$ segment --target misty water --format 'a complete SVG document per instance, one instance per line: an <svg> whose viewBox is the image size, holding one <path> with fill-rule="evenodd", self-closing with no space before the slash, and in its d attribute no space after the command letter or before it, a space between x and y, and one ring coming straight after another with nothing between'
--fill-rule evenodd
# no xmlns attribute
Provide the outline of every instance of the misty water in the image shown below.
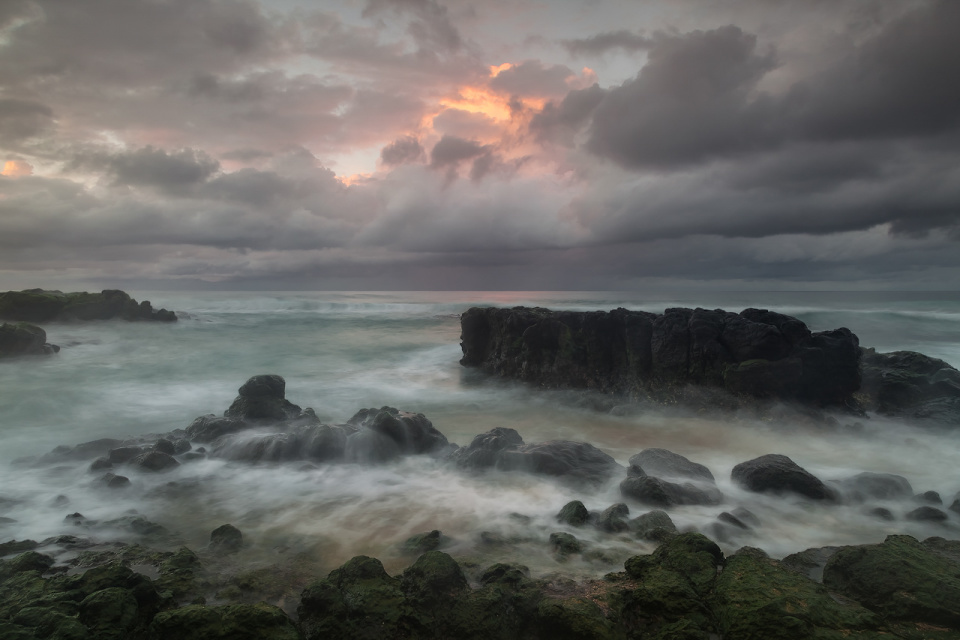
<svg viewBox="0 0 960 640"><path fill-rule="evenodd" d="M707 532L719 513L743 505L760 519L762 526L721 542L725 552L750 544L778 557L815 546L878 542L890 533L958 538L960 519L954 512L946 524L908 522L902 515L919 505L911 501L871 503L889 508L897 518L887 522L866 514L863 505L817 506L801 499L750 494L729 480L733 465L766 453L782 453L826 481L868 471L903 475L917 492L937 490L948 504L960 487L956 466L960 429L916 427L871 415L868 419L839 415L837 426L650 409L609 411L610 404L573 392L544 391L483 376L459 366L459 314L471 305L534 305L575 310L626 308L657 312L675 306L740 309L753 306L795 315L815 331L848 326L864 345L883 351L913 349L960 367L960 295L890 293L718 293L675 296L628 293L183 293L130 291L133 296L182 313L179 323L96 322L46 325L49 340L63 348L55 357L0 361L0 541L74 534L104 541L130 535L107 527L77 528L63 521L67 513L80 512L90 521L104 522L136 512L174 532L171 543L203 548L215 527L230 522L242 531L247 544L239 559L247 564L289 562L324 571L360 553L380 558L391 572L412 562L396 546L410 535L439 528L449 539L447 551L480 563L516 559L539 573L559 570L578 575L597 575L620 569L624 558L653 550L653 543L587 528L570 531L590 545L583 557L560 563L545 542L551 532L564 530L554 516L572 498L598 511L622 500L617 487L622 475L600 489L571 488L552 478L505 472L467 474L425 455L381 465L255 465L208 459L184 464L165 475L119 470L133 481L129 490L111 491L98 485L88 461L41 465L13 461L98 438L124 438L185 428L198 415L224 412L247 377L270 372L284 376L288 400L313 409L325 423L343 423L362 408L389 406L425 414L449 440L465 446L477 434L499 426L515 428L528 443L554 439L589 441L622 463L646 447L668 448L710 468L726 498L722 505L674 508L670 514L679 528ZM480 532L492 533L510 544L492 545ZM631 518L650 510L631 503Z"/></svg>

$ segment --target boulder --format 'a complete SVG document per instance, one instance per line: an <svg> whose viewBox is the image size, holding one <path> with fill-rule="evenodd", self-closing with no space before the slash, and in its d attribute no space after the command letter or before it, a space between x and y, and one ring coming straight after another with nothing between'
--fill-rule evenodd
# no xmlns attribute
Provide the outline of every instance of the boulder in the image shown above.
<svg viewBox="0 0 960 640"><path fill-rule="evenodd" d="M555 476L572 482L596 485L606 482L618 472L622 472L622 468L612 457L587 443L561 440L532 444L525 444L514 448L501 451L497 459L496 468L505 471L521 471L542 475Z"/></svg>
<svg viewBox="0 0 960 640"><path fill-rule="evenodd" d="M433 427L432 423L422 414L402 411L392 407L383 407L379 409L362 409L348 420L348 424L359 429L348 437L347 449L349 458L359 460L366 458L375 459L383 457L389 459L394 451L399 455L422 454L440 452L450 446L445 436Z"/></svg>
<svg viewBox="0 0 960 640"><path fill-rule="evenodd" d="M224 435L240 431L249 427L243 420L217 416L209 414L197 418L187 427L186 432L188 438L193 441L201 443L210 443Z"/></svg>
<svg viewBox="0 0 960 640"><path fill-rule="evenodd" d="M3 323L0 327L0 358L28 355L49 355L60 351L59 346L48 344L46 340L46 332L40 327L24 322L19 322L15 324Z"/></svg>
<svg viewBox="0 0 960 640"><path fill-rule="evenodd" d="M458 450L454 453L453 458L457 465L464 468L481 469L495 466L500 452L509 449L513 449L525 443L519 433L513 429L502 427L497 427L485 433L475 436L469 445Z"/></svg>
<svg viewBox="0 0 960 640"><path fill-rule="evenodd" d="M305 460L316 462L325 462L341 460L344 456L348 434L355 432L352 428L319 424L297 427L286 433L264 434L252 434L236 433L221 437L214 442L210 452L211 457L246 462L283 462Z"/></svg>
<svg viewBox="0 0 960 640"><path fill-rule="evenodd" d="M907 520L919 522L944 522L948 520L948 515L943 511L931 506L921 506L909 512L904 516Z"/></svg>
<svg viewBox="0 0 960 640"><path fill-rule="evenodd" d="M243 535L237 528L230 524L224 524L211 532L209 546L212 551L219 554L228 554L235 553L241 549L243 545Z"/></svg>
<svg viewBox="0 0 960 640"><path fill-rule="evenodd" d="M0 293L0 319L18 320L32 322L105 320L119 318L130 321L147 320L170 322L178 320L175 313L163 309L154 310L148 301L138 303L125 292L118 290L104 290L99 293L77 292L68 293L38 289L11 291Z"/></svg>
<svg viewBox="0 0 960 640"><path fill-rule="evenodd" d="M647 475L662 478L680 478L703 481L713 483L715 478L706 466L692 462L685 457L665 449L651 448L642 451L629 459L629 466L638 467Z"/></svg>
<svg viewBox="0 0 960 640"><path fill-rule="evenodd" d="M165 472L170 471L180 466L180 463L171 455L157 451L149 451L134 458L130 461L130 465L142 471L157 472Z"/></svg>
<svg viewBox="0 0 960 640"><path fill-rule="evenodd" d="M253 376L238 389L238 396L224 413L224 417L232 419L255 423L270 422L279 422L294 419L301 415L301 408L285 399L285 380L279 375L268 374Z"/></svg>
<svg viewBox="0 0 960 640"><path fill-rule="evenodd" d="M688 482L682 484L672 483L661 479L648 476L631 476L622 481L619 486L621 495L628 498L649 506L664 508L668 508L679 505L712 505L719 504L723 498L722 494L714 487L706 487L698 486Z"/></svg>
<svg viewBox="0 0 960 640"><path fill-rule="evenodd" d="M913 497L913 501L924 504L935 505L942 505L943 503L942 499L938 492L931 490L918 494Z"/></svg>
<svg viewBox="0 0 960 640"><path fill-rule="evenodd" d="M672 520L666 512L661 510L653 510L630 520L627 524L637 537L646 540L662 542L671 537L677 533L677 529Z"/></svg>
<svg viewBox="0 0 960 640"><path fill-rule="evenodd" d="M860 350L858 338L845 328L813 334L797 319L764 310L748 309L738 314L720 310L670 308L660 315L622 309L605 312L554 312L548 309L516 307L508 309L472 308L461 314L461 365L478 368L491 375L519 379L547 388L579 388L672 402L691 384L718 388L740 396L794 400L819 406L849 404L860 385Z"/></svg>
<svg viewBox="0 0 960 640"><path fill-rule="evenodd" d="M574 554L580 553L583 549L582 543L573 535L565 532L555 532L550 534L549 541L555 555L562 559Z"/></svg>
<svg viewBox="0 0 960 640"><path fill-rule="evenodd" d="M960 420L960 371L941 360L910 351L900 351L888 353L878 353L873 349L862 349L863 373L862 394L866 409L885 415L934 420L948 424L957 424Z"/></svg>
<svg viewBox="0 0 960 640"><path fill-rule="evenodd" d="M913 490L906 478L893 474L863 472L856 475L834 481L834 483L847 498L856 502L864 502L871 499L887 500L908 498L913 494Z"/></svg>
<svg viewBox="0 0 960 640"><path fill-rule="evenodd" d="M565 504L556 517L557 521L570 526L579 527L584 525L588 522L590 515L588 511L581 501L575 500Z"/></svg>
<svg viewBox="0 0 960 640"><path fill-rule="evenodd" d="M615 533L625 531L629 528L627 521L629 513L629 507L623 503L617 503L612 505L599 514L595 523L598 529L610 533Z"/></svg>
<svg viewBox="0 0 960 640"><path fill-rule="evenodd" d="M731 478L737 484L750 491L761 493L794 493L814 500L834 501L837 495L820 480L792 461L789 457L778 454L769 454L738 464L732 469Z"/></svg>

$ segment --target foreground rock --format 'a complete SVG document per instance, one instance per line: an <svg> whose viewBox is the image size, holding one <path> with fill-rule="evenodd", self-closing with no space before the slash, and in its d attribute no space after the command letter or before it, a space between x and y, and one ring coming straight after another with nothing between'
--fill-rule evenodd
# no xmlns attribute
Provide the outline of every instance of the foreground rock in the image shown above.
<svg viewBox="0 0 960 640"><path fill-rule="evenodd" d="M736 465L732 470L731 478L734 482L751 491L759 493L772 493L776 494L793 493L815 500L824 501L835 501L837 497L836 493L825 485L822 481L798 465L788 457L780 454L769 454Z"/></svg>
<svg viewBox="0 0 960 640"><path fill-rule="evenodd" d="M0 358L27 355L48 355L59 352L60 347L46 342L46 332L40 327L24 322L19 322L15 324L3 323L0 327Z"/></svg>
<svg viewBox="0 0 960 640"><path fill-rule="evenodd" d="M138 302L121 290L104 290L99 293L78 292L66 293L50 290L30 289L21 291L9 291L0 293L0 319L31 322L103 320L118 318L130 321L149 320L170 322L177 320L176 313L164 309L154 310L149 301Z"/></svg>

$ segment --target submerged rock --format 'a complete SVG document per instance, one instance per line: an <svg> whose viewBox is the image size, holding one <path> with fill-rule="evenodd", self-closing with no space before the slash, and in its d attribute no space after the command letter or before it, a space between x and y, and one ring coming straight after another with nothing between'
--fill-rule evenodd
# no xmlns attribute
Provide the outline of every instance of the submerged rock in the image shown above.
<svg viewBox="0 0 960 640"><path fill-rule="evenodd" d="M497 457L496 468L505 471L521 471L542 475L554 476L567 480L595 485L605 483L618 472L622 472L622 467L610 456L588 443L559 440L523 445L501 451Z"/></svg>
<svg viewBox="0 0 960 640"><path fill-rule="evenodd" d="M619 484L620 493L626 498L631 499L646 505L665 508L681 505L712 505L719 504L723 498L722 494L714 487L705 487L687 483L679 484L648 476L629 476Z"/></svg>
<svg viewBox="0 0 960 640"><path fill-rule="evenodd" d="M446 437L434 427L430 421L422 414L402 411L392 407L383 407L379 409L362 409L349 420L348 424L358 429L347 437L345 453L347 459L353 461L364 461L381 462L405 455L436 453L446 450L449 445Z"/></svg>
<svg viewBox="0 0 960 640"><path fill-rule="evenodd" d="M779 454L768 454L739 464L734 467L731 474L731 480L748 490L760 493L795 493L814 500L834 501L837 495L820 480L787 457Z"/></svg>
<svg viewBox="0 0 960 640"><path fill-rule="evenodd" d="M863 502L869 499L878 499L885 500L906 498L913 494L913 490L906 478L893 474L863 472L857 475L835 481L834 483L844 494L847 498L857 502Z"/></svg>
<svg viewBox="0 0 960 640"><path fill-rule="evenodd" d="M224 524L211 532L209 546L212 551L219 554L226 554L235 553L241 549L243 545L243 535L237 528L230 524Z"/></svg>
<svg viewBox="0 0 960 640"><path fill-rule="evenodd" d="M714 483L714 476L706 466L692 462L685 457L665 449L651 448L642 451L629 459L629 466L640 468L647 475L662 478L680 478Z"/></svg>

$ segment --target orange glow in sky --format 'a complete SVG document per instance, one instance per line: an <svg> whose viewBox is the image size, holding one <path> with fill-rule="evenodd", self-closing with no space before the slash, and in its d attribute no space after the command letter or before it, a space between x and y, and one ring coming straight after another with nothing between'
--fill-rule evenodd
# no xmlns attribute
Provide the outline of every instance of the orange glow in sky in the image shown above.
<svg viewBox="0 0 960 640"><path fill-rule="evenodd" d="M508 103L503 97L483 87L464 86L460 88L456 96L441 101L440 105L444 108L453 108L473 113L480 113L496 121L506 121L510 119L511 113Z"/></svg>
<svg viewBox="0 0 960 640"><path fill-rule="evenodd" d="M33 172L33 168L29 163L18 160L8 160L5 163L0 175L11 177L17 177L30 176Z"/></svg>

